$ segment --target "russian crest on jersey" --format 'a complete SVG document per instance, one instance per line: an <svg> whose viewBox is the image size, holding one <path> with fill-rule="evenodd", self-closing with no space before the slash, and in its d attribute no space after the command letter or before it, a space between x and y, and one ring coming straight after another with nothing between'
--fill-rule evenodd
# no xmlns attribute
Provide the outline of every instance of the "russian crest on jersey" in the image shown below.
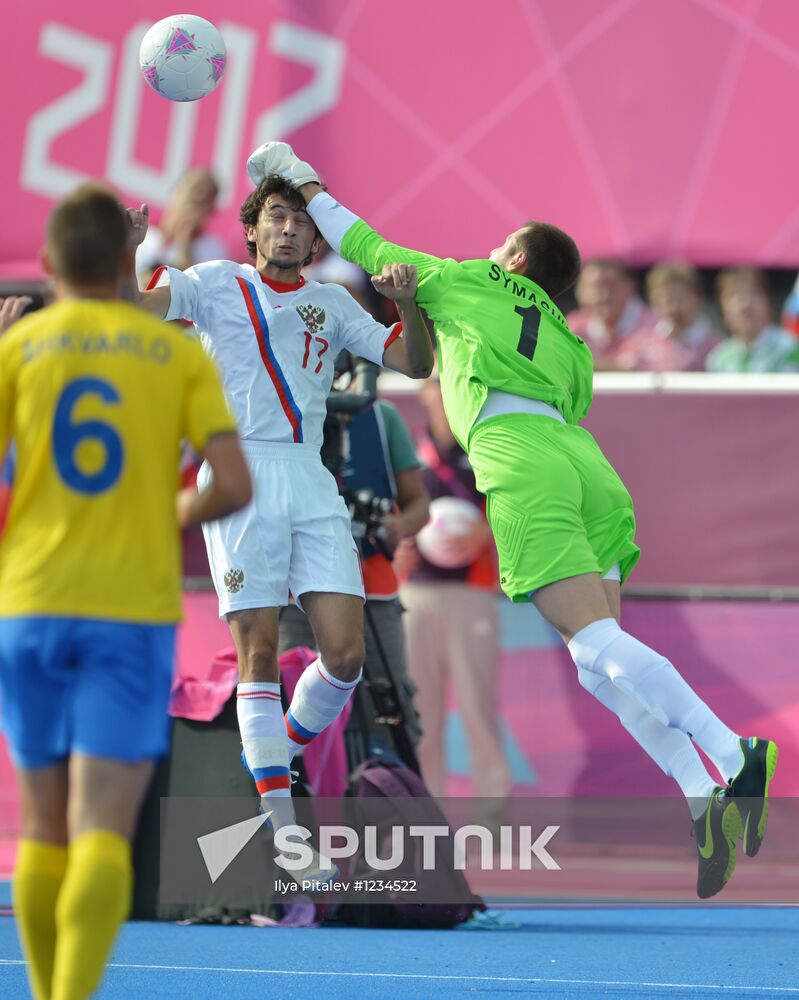
<svg viewBox="0 0 799 1000"><path fill-rule="evenodd" d="M310 304L297 306L296 309L308 329L309 333L314 334L319 332L323 329L326 318L325 310L321 307Z"/></svg>
<svg viewBox="0 0 799 1000"><path fill-rule="evenodd" d="M149 28L142 41L139 54L141 72L148 85L160 95L172 101L184 102L197 100L212 92L221 80L226 64L226 49L221 34L211 22L193 14L179 14L164 18Z"/></svg>

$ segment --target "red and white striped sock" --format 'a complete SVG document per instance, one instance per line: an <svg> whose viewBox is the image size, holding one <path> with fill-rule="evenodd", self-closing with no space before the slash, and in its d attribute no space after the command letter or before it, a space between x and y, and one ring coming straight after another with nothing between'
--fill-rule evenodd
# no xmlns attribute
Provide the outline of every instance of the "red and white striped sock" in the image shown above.
<svg viewBox="0 0 799 1000"><path fill-rule="evenodd" d="M291 704L285 716L285 730L288 736L288 751L290 760L338 717L350 698L362 675L360 671L355 681L346 682L332 676L319 657L306 667L296 686Z"/></svg>
<svg viewBox="0 0 799 1000"><path fill-rule="evenodd" d="M244 759L261 796L264 809L280 817L280 821L275 826L294 822L290 802L276 802L291 798L291 781L289 769L289 755L285 737L285 728L280 692L280 684L264 682L244 682L237 685L237 715L242 742Z"/></svg>

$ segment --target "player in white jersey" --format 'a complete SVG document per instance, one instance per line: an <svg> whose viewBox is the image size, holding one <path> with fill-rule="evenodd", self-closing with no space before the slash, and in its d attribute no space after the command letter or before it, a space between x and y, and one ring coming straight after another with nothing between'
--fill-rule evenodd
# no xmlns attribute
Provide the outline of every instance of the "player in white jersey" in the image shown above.
<svg viewBox="0 0 799 1000"><path fill-rule="evenodd" d="M200 264L183 271L161 267L139 298L142 305L165 318L195 322L205 348L218 364L237 421L254 482L254 499L248 507L204 533L221 615L228 619L239 660L238 715L245 759L275 826L292 823L289 764L292 756L339 715L360 679L364 654L362 612L364 591L348 514L334 479L321 463L322 427L337 354L343 349L416 378L428 376L434 359L429 337L415 301L416 275L414 267L394 264L372 282L398 305L401 322L388 329L375 321L342 287L305 280L301 273L323 242L299 195L281 178L266 178L243 203L240 214L254 265L218 261ZM302 675L285 718L281 708L277 657L279 608L288 603L290 591L309 618L321 654ZM130 210L133 243L142 240L147 228L147 209ZM203 468L199 482L202 487L209 474Z"/></svg>

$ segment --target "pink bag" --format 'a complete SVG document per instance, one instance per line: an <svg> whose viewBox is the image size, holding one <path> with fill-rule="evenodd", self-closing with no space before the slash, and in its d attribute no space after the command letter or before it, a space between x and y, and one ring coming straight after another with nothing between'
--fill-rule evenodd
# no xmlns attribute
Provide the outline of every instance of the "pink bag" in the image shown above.
<svg viewBox="0 0 799 1000"><path fill-rule="evenodd" d="M206 676L202 678L181 674L176 675L172 688L169 709L170 716L209 723L219 715L235 690L238 682L238 667L235 649L231 647L217 653Z"/></svg>
<svg viewBox="0 0 799 1000"><path fill-rule="evenodd" d="M173 686L169 711L172 716L198 721L210 722L218 716L234 692L238 681L237 657L233 646L218 652L205 678L178 675ZM304 751L303 758L312 793L316 796L329 797L340 797L347 788L348 771L344 733L351 711L349 702L336 721L319 735ZM279 656L282 683L290 701L299 678L307 665L317 657L318 653L306 647L295 647Z"/></svg>

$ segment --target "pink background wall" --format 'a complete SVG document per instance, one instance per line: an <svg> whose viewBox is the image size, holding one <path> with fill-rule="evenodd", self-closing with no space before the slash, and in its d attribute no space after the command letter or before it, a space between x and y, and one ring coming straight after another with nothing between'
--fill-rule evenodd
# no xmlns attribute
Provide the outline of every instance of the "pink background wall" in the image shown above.
<svg viewBox="0 0 799 1000"><path fill-rule="evenodd" d="M597 391L586 425L622 477L634 499L642 557L629 580L629 589L647 593L692 588L720 588L733 593L784 589L799 597L799 463L795 462L797 428L799 424L799 394L712 391L670 392ZM424 427L424 413L414 393L386 394L399 408L415 433Z"/></svg>
<svg viewBox="0 0 799 1000"><path fill-rule="evenodd" d="M799 263L799 209L796 202L799 144L791 140L799 75L799 5L780 0L518 0L491 5L449 0L406 0L400 17L386 4L342 0L304 4L197 0L191 10L217 22L229 46L229 69L218 92L195 106L172 106L149 91L139 78L136 53L146 26L173 10L169 3L122 5L34 0L16 9L13 36L0 62L5 150L0 166L3 224L0 235L1 273L17 275L38 252L45 215L55 199L86 176L104 176L118 185L130 203L148 200L157 214L174 180L190 162L211 163L223 184L219 229L240 248L235 210L248 188L242 162L252 147L268 138L286 137L317 164L336 193L393 239L444 255L482 256L527 217L549 218L572 231L586 254L620 254L636 262L680 254L705 264L750 260L789 265Z"/></svg>
<svg viewBox="0 0 799 1000"><path fill-rule="evenodd" d="M770 736L780 745L780 765L773 789L780 796L799 796L799 697L796 684L795 651L799 642L799 603L628 600L623 607L624 628L669 658L698 693L728 725L743 735ZM530 787L539 795L615 796L634 795L679 795L677 787L644 755L619 723L578 685L571 660L554 635L549 643L506 650L503 657L502 710L504 725L519 746L535 775ZM462 780L453 780L453 790L467 788ZM531 608L529 634L534 634Z"/></svg>
<svg viewBox="0 0 799 1000"><path fill-rule="evenodd" d="M598 393L585 426L593 433L630 490L636 505L641 560L630 582L640 589L694 586L742 588L799 588L799 464L794 459L799 421L799 396L768 393L640 393Z"/></svg>

